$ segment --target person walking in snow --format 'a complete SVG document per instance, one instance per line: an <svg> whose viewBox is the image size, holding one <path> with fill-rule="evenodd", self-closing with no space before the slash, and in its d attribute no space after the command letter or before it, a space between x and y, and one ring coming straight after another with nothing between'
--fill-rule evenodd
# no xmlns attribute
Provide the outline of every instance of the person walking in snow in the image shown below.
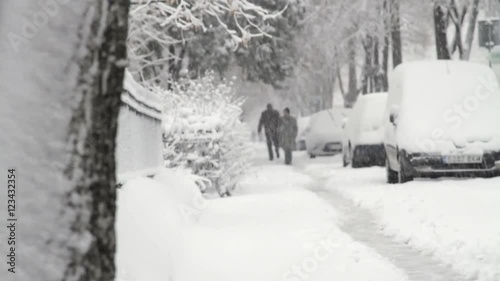
<svg viewBox="0 0 500 281"><path fill-rule="evenodd" d="M258 128L259 135L264 127L265 132L266 140L268 148L270 161L273 161L274 157L273 152L273 143L275 148L277 158L281 157L279 156L279 129L281 121L280 115L278 111L274 110L272 105L268 104L266 110L262 112L259 123Z"/></svg>
<svg viewBox="0 0 500 281"><path fill-rule="evenodd" d="M285 165L292 165L292 151L295 150L296 144L296 140L298 133L298 127L296 119L290 115L290 111L289 108L285 108L283 114L283 118L281 119L280 138L281 147L284 149L285 155Z"/></svg>

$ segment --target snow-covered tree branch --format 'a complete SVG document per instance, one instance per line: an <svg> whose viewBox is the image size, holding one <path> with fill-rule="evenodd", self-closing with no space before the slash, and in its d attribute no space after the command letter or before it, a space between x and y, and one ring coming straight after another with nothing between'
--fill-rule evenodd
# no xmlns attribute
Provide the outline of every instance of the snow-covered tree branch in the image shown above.
<svg viewBox="0 0 500 281"><path fill-rule="evenodd" d="M272 36L264 29L264 23L279 18L287 8L287 4L279 10L271 11L248 0L212 0L208 1L194 0L162 1L140 0L133 2L130 14L129 51L129 57L132 72L137 75L144 81L166 85L165 83L175 81L187 70L190 63L188 51L183 45L209 30L217 29L217 33L224 33L213 40L222 40L221 48L233 51L240 47L247 47L251 39Z"/></svg>

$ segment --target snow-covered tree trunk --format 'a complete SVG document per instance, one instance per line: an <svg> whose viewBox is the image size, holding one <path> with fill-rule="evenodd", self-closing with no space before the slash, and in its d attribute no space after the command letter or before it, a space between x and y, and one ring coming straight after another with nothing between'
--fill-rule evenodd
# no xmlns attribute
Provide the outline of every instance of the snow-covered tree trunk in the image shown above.
<svg viewBox="0 0 500 281"><path fill-rule="evenodd" d="M16 249L19 262L13 279L4 278L5 270L0 272L0 280L44 280L113 281L115 274L114 256L115 252L115 142L118 112L126 58L126 49L128 1L113 0L80 1L58 0L37 1L27 0L0 2L0 33L4 39L0 44L0 56L3 66L0 76L0 87L4 100L0 106L0 127L2 131L0 147L7 152L2 158L1 169L5 172L8 167L17 169L19 187L16 195L20 203L17 207L20 246Z"/></svg>

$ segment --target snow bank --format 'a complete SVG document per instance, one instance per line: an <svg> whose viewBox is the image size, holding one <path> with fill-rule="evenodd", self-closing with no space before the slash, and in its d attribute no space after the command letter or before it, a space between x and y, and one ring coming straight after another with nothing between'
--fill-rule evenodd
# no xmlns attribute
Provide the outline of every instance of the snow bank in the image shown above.
<svg viewBox="0 0 500 281"><path fill-rule="evenodd" d="M363 207L372 210L378 218L386 234L396 237L400 241L431 254L444 263L450 265L458 272L462 273L475 280L482 281L500 281L500 225L498 217L498 206L500 206L500 178L492 179L446 180L433 181L429 180L417 181L400 186L393 186L385 184L385 172L379 168L372 168L359 171L348 170L331 178L329 187L337 189Z"/></svg>
<svg viewBox="0 0 500 281"><path fill-rule="evenodd" d="M118 206L116 227L117 231L117 253L116 260L118 273L117 281L160 281L168 280L173 271L172 265L175 258L174 254L176 246L182 235L183 229L191 222L197 219L205 203L194 180L191 175L183 171L169 170L164 169L154 179L144 178L131 179L118 190Z"/></svg>

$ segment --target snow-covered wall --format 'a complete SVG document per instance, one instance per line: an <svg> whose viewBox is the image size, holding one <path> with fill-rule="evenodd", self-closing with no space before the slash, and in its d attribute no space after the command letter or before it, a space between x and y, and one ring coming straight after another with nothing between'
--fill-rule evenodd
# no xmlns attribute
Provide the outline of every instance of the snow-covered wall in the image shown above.
<svg viewBox="0 0 500 281"><path fill-rule="evenodd" d="M162 112L161 105L161 98L144 88L135 81L131 74L127 70L124 83L124 92L121 99L122 103L120 112L117 139L117 149L116 153L118 182L122 183L131 178L138 176L152 175L163 166L163 147L161 119Z"/></svg>

